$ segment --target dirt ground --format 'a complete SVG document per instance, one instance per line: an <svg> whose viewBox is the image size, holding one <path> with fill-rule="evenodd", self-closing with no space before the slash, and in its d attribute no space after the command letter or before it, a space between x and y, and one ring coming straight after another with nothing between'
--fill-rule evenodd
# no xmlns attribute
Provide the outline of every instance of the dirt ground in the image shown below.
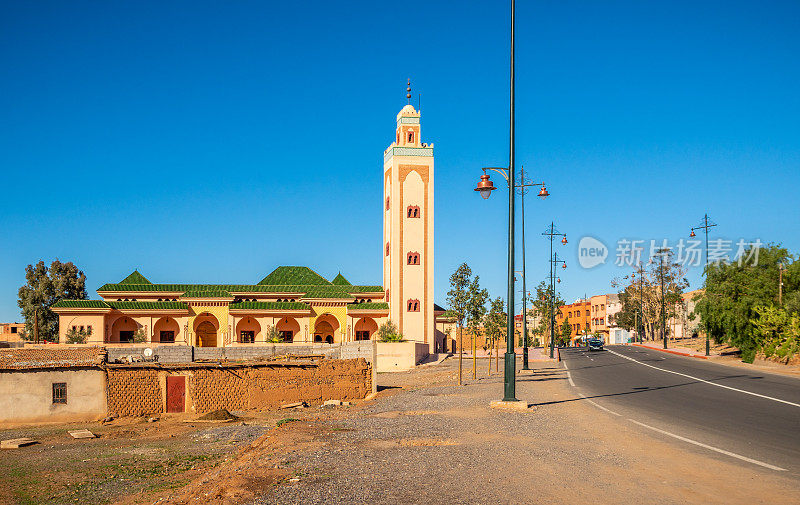
<svg viewBox="0 0 800 505"><path fill-rule="evenodd" d="M487 405L502 393L502 375L486 376L486 360L479 360L478 379L456 386L457 360L449 358L440 364L424 366L408 372L379 375L381 389L376 398L348 407L318 408L252 413L239 422L220 424L189 424L171 416L152 423L139 419L123 419L106 426L82 424L102 436L92 440L71 440L64 425L0 432L3 439L21 435L39 439L40 445L0 453L0 494L2 503L95 503L195 505L299 503L440 503L610 503L715 504L796 503L800 492L800 476L768 470L653 434L595 408L568 386L564 371L556 363L535 362L535 371L520 373L516 396L536 406L526 413L496 411ZM464 377L471 377L471 364L465 362Z"/></svg>

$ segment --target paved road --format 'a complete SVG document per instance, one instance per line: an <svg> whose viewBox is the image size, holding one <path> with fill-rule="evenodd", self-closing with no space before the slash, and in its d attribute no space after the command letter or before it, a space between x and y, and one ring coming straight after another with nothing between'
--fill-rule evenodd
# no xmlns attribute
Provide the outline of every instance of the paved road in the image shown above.
<svg viewBox="0 0 800 505"><path fill-rule="evenodd" d="M715 452L719 457L736 459L744 465L754 464L790 475L800 476L800 379L739 368L632 346L608 346L604 352L589 352L584 348L562 349L561 356L576 390L607 412L598 411L598 415L612 415L622 423L635 423L666 438L670 438L692 450Z"/></svg>

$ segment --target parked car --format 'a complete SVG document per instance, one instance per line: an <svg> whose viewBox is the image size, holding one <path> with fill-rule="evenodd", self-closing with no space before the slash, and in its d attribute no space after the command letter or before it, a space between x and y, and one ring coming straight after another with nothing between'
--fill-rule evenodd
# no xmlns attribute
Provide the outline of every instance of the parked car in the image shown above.
<svg viewBox="0 0 800 505"><path fill-rule="evenodd" d="M592 338L588 340L588 351L602 351L604 348L604 340L601 338Z"/></svg>

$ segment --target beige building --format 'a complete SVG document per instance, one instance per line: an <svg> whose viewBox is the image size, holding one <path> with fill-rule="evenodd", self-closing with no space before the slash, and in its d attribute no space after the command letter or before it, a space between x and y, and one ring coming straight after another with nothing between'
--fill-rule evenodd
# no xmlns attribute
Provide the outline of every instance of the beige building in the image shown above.
<svg viewBox="0 0 800 505"><path fill-rule="evenodd" d="M398 325L399 330L407 339L427 344L431 353L436 352L434 301L434 171L433 145L421 142L420 113L409 104L403 107L397 116L395 141L384 151L384 205L383 236L384 240L383 283L385 290L385 298L390 307L389 318Z"/></svg>
<svg viewBox="0 0 800 505"><path fill-rule="evenodd" d="M25 327L24 323L2 323L0 326L0 342L5 343L18 343L23 341L21 337L24 332Z"/></svg>

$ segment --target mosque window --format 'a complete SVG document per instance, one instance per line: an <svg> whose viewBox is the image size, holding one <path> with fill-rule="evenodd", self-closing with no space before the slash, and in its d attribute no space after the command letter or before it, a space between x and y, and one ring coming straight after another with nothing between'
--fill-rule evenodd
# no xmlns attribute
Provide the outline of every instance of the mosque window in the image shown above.
<svg viewBox="0 0 800 505"><path fill-rule="evenodd" d="M413 143L414 141L414 132L412 131L408 131L408 137L407 135L408 141L408 143Z"/></svg>
<svg viewBox="0 0 800 505"><path fill-rule="evenodd" d="M420 263L420 254L415 252L409 252L407 255L407 264L410 265L419 265Z"/></svg>
<svg viewBox="0 0 800 505"><path fill-rule="evenodd" d="M410 312L419 312L419 306L420 304L418 299L409 299L407 303L407 311Z"/></svg>
<svg viewBox="0 0 800 505"><path fill-rule="evenodd" d="M407 209L407 217L410 218L419 218L420 216L420 210L419 206L409 206Z"/></svg>
<svg viewBox="0 0 800 505"><path fill-rule="evenodd" d="M385 253L385 255L388 256L390 252L390 245L388 241L386 244Z"/></svg>
<svg viewBox="0 0 800 505"><path fill-rule="evenodd" d="M386 199L386 203L385 207L387 211L388 210L390 209L390 199L388 196Z"/></svg>

